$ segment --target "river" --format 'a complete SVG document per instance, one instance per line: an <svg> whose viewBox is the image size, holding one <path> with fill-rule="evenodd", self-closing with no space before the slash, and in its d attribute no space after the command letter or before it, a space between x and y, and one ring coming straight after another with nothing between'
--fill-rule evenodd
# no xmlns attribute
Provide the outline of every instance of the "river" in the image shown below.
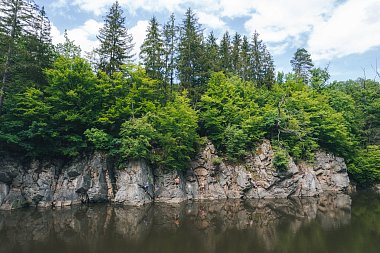
<svg viewBox="0 0 380 253"><path fill-rule="evenodd" d="M267 252L312 253L316 252L351 253L380 253L380 195L362 193L351 196L345 195L326 195L316 198L233 201L229 200L182 203L178 205L154 204L141 207L128 207L97 204L59 209L25 209L0 212L0 252L34 252L38 253L53 252L85 253L90 252L134 252L191 253L216 252L220 253L231 252L241 253L246 252L262 253Z"/></svg>

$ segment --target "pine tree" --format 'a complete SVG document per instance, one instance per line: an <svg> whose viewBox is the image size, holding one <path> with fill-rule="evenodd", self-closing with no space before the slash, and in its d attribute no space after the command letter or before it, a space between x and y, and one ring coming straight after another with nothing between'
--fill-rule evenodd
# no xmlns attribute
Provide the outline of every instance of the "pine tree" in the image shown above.
<svg viewBox="0 0 380 253"><path fill-rule="evenodd" d="M150 21L147 30L147 34L143 43L141 46L140 57L144 66L146 70L147 75L152 78L158 80L163 80L163 72L165 64L164 59L163 60L164 54L163 41L161 37L161 33L159 28L159 24L154 16Z"/></svg>
<svg viewBox="0 0 380 253"><path fill-rule="evenodd" d="M295 74L299 77L306 83L308 83L310 78L310 71L314 65L312 62L311 56L306 49L302 48L298 48L290 62L292 67Z"/></svg>
<svg viewBox="0 0 380 253"><path fill-rule="evenodd" d="M221 65L222 71L223 69L225 73L227 73L231 72L232 68L231 59L231 44L230 37L228 32L225 32L221 40L220 45L219 52Z"/></svg>
<svg viewBox="0 0 380 253"><path fill-rule="evenodd" d="M232 72L237 75L239 75L239 71L241 67L240 51L241 43L241 35L237 33L235 33L235 34L232 41L231 60L232 68Z"/></svg>
<svg viewBox="0 0 380 253"><path fill-rule="evenodd" d="M168 22L164 25L163 30L164 51L165 67L164 74L166 83L169 83L171 92L172 92L173 88L175 74L176 64L176 56L177 52L176 48L177 40L176 34L177 36L177 28L175 25L175 18L174 13L172 13Z"/></svg>
<svg viewBox="0 0 380 253"><path fill-rule="evenodd" d="M194 12L189 8L186 13L181 27L180 28L180 36L179 40L177 64L178 72L178 77L181 83L182 88L188 89L193 103L196 103L199 99L205 87L208 72L206 68L206 59L203 41L203 34L201 26L198 22Z"/></svg>
<svg viewBox="0 0 380 253"><path fill-rule="evenodd" d="M100 47L96 51L99 56L99 65L98 69L103 71L110 75L116 71L120 71L120 66L129 62L134 56L131 52L134 46L132 42L133 39L131 34L129 34L127 29L125 25L125 18L123 15L123 11L121 7L117 1L111 6L108 14L106 15L105 22L104 26L100 29L99 34L97 37L100 42Z"/></svg>

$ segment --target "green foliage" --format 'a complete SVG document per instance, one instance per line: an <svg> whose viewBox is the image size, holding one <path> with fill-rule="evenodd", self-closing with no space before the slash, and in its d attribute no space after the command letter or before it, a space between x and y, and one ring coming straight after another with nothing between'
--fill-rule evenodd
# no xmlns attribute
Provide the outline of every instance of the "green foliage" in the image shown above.
<svg viewBox="0 0 380 253"><path fill-rule="evenodd" d="M200 110L200 122L204 135L209 137L220 151L226 154L230 158L240 158L245 155L246 150L252 148L254 142L258 141L265 135L263 115L260 114L259 106L255 101L257 91L254 86L243 81L236 77L228 78L223 73L215 73L210 79L207 90L203 96L199 104Z"/></svg>
<svg viewBox="0 0 380 253"><path fill-rule="evenodd" d="M191 108L186 92L184 95L178 95L174 97L173 101L168 102L166 105L159 108L153 117L152 122L157 132L157 145L155 148L153 155L153 161L166 168L179 170L187 168L192 157L196 154L199 141L199 137L197 131L198 116L195 110Z"/></svg>
<svg viewBox="0 0 380 253"><path fill-rule="evenodd" d="M273 164L274 166L278 171L279 172L286 172L288 169L289 160L288 157L288 153L283 149L279 147L275 147L274 150Z"/></svg>
<svg viewBox="0 0 380 253"><path fill-rule="evenodd" d="M358 150L356 155L353 160L348 166L349 172L352 176L356 182L358 182L360 186L365 187L369 187L376 183L380 182L380 146L367 146L367 148L365 149Z"/></svg>
<svg viewBox="0 0 380 253"><path fill-rule="evenodd" d="M214 166L220 166L220 165L223 161L223 159L219 157L217 157L213 159L212 162Z"/></svg>
<svg viewBox="0 0 380 253"><path fill-rule="evenodd" d="M155 133L156 131L152 125L147 121L149 120L147 116L138 119L134 118L130 120L123 123L120 131L121 141L121 154L125 160L132 159L151 159L151 147L152 149L151 143L154 138L155 140Z"/></svg>
<svg viewBox="0 0 380 253"><path fill-rule="evenodd" d="M199 140L197 132L197 116L195 111L190 107L188 99L184 96L178 96L164 106L158 108L155 112L149 113L141 118L137 119L132 119L125 122L122 126L120 134L121 138L121 154L126 159L145 159L160 166L165 168L178 170L187 168L192 157L196 152Z"/></svg>
<svg viewBox="0 0 380 253"><path fill-rule="evenodd" d="M93 144L96 150L102 150L109 151L112 147L112 137L103 130L102 130L95 128L90 128L92 129L87 129L84 133L89 142Z"/></svg>
<svg viewBox="0 0 380 253"><path fill-rule="evenodd" d="M228 125L223 132L222 137L222 144L224 148L225 152L225 154L229 160L235 162L239 160L245 156L247 152L247 145L248 135L241 129L236 125Z"/></svg>

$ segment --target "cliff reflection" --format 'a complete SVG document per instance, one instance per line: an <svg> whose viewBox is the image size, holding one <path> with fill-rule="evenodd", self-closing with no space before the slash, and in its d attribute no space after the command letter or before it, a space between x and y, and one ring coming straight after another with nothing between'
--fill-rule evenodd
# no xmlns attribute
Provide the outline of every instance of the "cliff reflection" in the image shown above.
<svg viewBox="0 0 380 253"><path fill-rule="evenodd" d="M351 198L346 195L327 195L319 198L260 200L233 201L195 202L182 203L178 205L154 204L141 207L124 207L103 205L83 206L52 210L27 209L8 212L0 212L0 252L58 252L127 252L162 252L235 252L236 248L230 249L231 245L238 244L242 253L253 249L257 252L272 252L285 243L294 240L296 236L305 226L317 224L320 229L328 231L339 229L351 223Z"/></svg>

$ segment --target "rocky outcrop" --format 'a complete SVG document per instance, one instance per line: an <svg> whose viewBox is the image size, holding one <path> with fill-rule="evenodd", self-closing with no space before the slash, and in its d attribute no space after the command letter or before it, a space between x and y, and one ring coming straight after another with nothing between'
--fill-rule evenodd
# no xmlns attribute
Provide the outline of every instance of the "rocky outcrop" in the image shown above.
<svg viewBox="0 0 380 253"><path fill-rule="evenodd" d="M346 166L343 159L323 152L317 152L314 164L301 163L297 166L289 156L288 170L284 172L280 172L274 167L273 162L274 152L269 141L264 141L257 149L255 153L248 156L244 162L236 165L223 162L218 156L213 146L210 142L192 164L192 169L186 172L187 192L189 199L207 199L230 198L286 198L290 196L316 196L324 192L347 192L349 185L349 180Z"/></svg>
<svg viewBox="0 0 380 253"><path fill-rule="evenodd" d="M238 164L231 164L223 161L212 144L208 143L191 163L191 168L183 171L169 171L162 168L153 168L143 161L130 161L124 168L116 170L105 154L97 153L68 162L60 161L33 161L25 162L8 156L0 158L0 209L13 209L25 206L47 207L51 206L60 207L82 203L105 202L112 202L125 205L143 205L154 201L158 202L177 203L188 199L192 200L285 198L293 196L316 196L326 192L342 193L347 191L350 185L346 166L343 159L324 152L317 152L314 164L302 162L297 165L290 156L287 171L279 171L272 165L275 153L269 141L264 141L259 147L242 162Z"/></svg>
<svg viewBox="0 0 380 253"><path fill-rule="evenodd" d="M0 160L0 170L4 176L0 181L0 209L13 209L25 206L36 206L40 207L57 206L59 207L88 202L102 202L107 201L113 198L113 184L111 179L112 171L110 166L108 166L106 156L98 153L88 157L82 157L66 164L61 161L41 161L23 162L7 157Z"/></svg>

